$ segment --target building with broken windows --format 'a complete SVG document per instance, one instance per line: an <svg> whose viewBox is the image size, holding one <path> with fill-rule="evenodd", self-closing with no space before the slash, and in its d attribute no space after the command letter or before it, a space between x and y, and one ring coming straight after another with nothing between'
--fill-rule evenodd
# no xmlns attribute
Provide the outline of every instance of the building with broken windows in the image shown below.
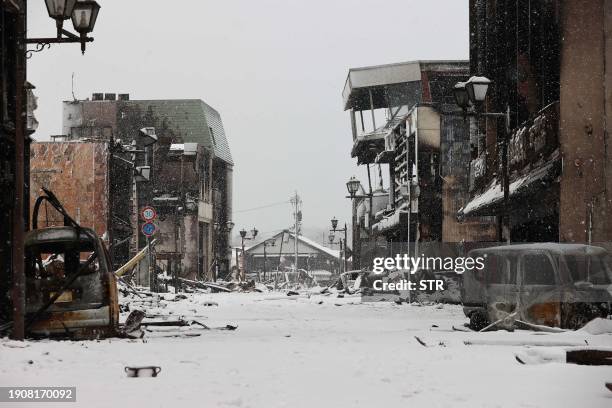
<svg viewBox="0 0 612 408"><path fill-rule="evenodd" d="M468 173L466 166L470 158L469 135L469 123L459 114L452 98L452 89L455 82L466 79L469 72L468 61L415 61L410 62L350 69L343 92L344 109L350 112L353 143L351 154L359 165L367 166L368 178L367 185L361 187L353 206L353 260L357 266L366 267L372 257L404 253L408 250L406 242L417 243L412 249L416 251L419 243L433 242L489 241L495 239L494 223L490 217L472 217L459 221L455 215L468 199ZM372 186L373 176L377 176L379 186Z"/></svg>
<svg viewBox="0 0 612 408"><path fill-rule="evenodd" d="M484 109L490 112L510 111L510 134L506 136L504 122L493 118L475 120L471 139L472 153L470 168L470 199L459 212L461 216L483 215L498 216L504 207L501 169L504 138L508 139L509 197L510 239L514 241L609 242L612 238L612 159L610 155L612 114L612 71L608 68L612 62L612 1L547 0L504 1L470 0L470 70L473 75L485 76L492 81Z"/></svg>
<svg viewBox="0 0 612 408"><path fill-rule="evenodd" d="M139 211L146 206L153 206L157 212L155 241L157 265L165 271L188 278L215 279L215 273L228 273L231 253L228 230L214 225L226 225L232 214L232 157L219 113L201 100L130 100L128 94L94 94L91 100L69 101L63 103L63 134L53 142L42 143L36 147L37 155L44 163L33 161L36 183L56 191L58 198L69 206L86 201L72 212L82 220L95 219L96 232L107 237L111 245L111 255L115 268L121 265L147 244L141 230L143 223ZM154 128L156 143L147 145L138 136L141 129ZM74 180L89 177L84 182L71 184L62 178ZM67 161L59 166L58 157Z"/></svg>

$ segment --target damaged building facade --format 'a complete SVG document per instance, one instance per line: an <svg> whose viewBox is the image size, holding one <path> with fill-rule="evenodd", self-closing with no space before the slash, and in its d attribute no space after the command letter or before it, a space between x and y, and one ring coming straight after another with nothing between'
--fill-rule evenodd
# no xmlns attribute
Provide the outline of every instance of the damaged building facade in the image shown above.
<svg viewBox="0 0 612 408"><path fill-rule="evenodd" d="M612 63L612 0L576 1L547 0L502 1L470 0L470 70L473 75L484 76L492 81L484 108L490 112L510 111L510 131L507 137L504 122L493 118L475 120L471 139L472 155L470 169L470 200L459 212L460 216L484 215L493 216L500 214L504 206L501 168L504 137L508 140L509 197L508 204L510 241L531 242L608 242L612 240L612 160L610 149L612 114L612 71L608 68Z"/></svg>
<svg viewBox="0 0 612 408"><path fill-rule="evenodd" d="M466 61L417 61L350 69L343 92L344 109L350 112L353 140L352 155L359 165L367 165L368 185L359 187L353 203L353 258L356 267L366 267L371 257L407 253L407 242L413 243L410 252L418 251L429 242L491 241L495 239L495 223L492 217L469 217L459 221L455 214L468 199L469 173L465 166L469 161L469 123L459 114L452 98L452 89L455 82L467 79L470 64ZM372 187L372 176L378 176L379 187ZM388 179L388 189L382 185Z"/></svg>
<svg viewBox="0 0 612 408"><path fill-rule="evenodd" d="M201 100L130 100L128 94L94 94L92 100L68 101L63 104L63 133L60 141L36 143L33 180L38 185L52 188L61 201L77 207L69 209L87 226L91 226L111 244L110 251L114 267L119 267L146 245L140 212L143 207L151 206L157 210L155 255L158 267L167 272L192 279L212 279L229 271L231 251L229 244L230 231L214 225L226 225L232 214L232 180L233 162L219 113ZM152 129L156 143L147 145L139 137L141 130ZM90 184L75 182L87 176ZM72 184L62 178L75 180Z"/></svg>

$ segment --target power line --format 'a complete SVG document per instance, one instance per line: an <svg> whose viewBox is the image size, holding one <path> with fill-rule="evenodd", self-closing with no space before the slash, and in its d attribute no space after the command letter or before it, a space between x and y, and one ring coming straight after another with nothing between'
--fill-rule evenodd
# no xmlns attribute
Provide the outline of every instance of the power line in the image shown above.
<svg viewBox="0 0 612 408"><path fill-rule="evenodd" d="M245 209L233 211L235 213L239 213L253 211L272 207L281 205L282 204L286 204L290 202L290 201L285 200L285 201L278 202L256 207Z"/></svg>

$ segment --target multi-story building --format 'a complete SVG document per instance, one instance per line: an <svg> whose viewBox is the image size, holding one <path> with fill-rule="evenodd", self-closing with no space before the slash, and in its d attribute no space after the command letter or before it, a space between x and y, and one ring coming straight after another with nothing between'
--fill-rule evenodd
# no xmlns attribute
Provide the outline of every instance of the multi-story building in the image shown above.
<svg viewBox="0 0 612 408"><path fill-rule="evenodd" d="M219 112L200 100L130 100L128 94L107 94L93 94L92 100L68 101L63 104L63 138L66 142L78 140L108 141L113 152L109 156L113 163L132 163L132 168L150 168L150 182L133 182L134 172L122 170L115 164L108 166L110 173L108 191L109 240L113 243L111 250L114 263L119 265L146 245L145 238L141 231L143 221L139 215L141 208L151 205L158 210L156 256L162 266L187 278L214 279L214 270L222 274L229 272L230 250L229 244L230 232L225 228L214 228L215 224L225 226L232 216L232 181L233 161ZM158 142L148 147L142 145L137 136L140 128L154 127ZM126 226L131 233L126 236Z"/></svg>
<svg viewBox="0 0 612 408"><path fill-rule="evenodd" d="M469 217L459 221L455 215L468 198L468 173L466 166L470 159L469 136L469 123L459 114L452 98L452 90L455 82L466 79L469 72L468 61L416 61L378 66L350 69L343 92L344 109L350 111L353 140L352 157L357 158L357 164L368 166L368 185L361 189L363 197L354 205L353 230L353 258L361 257L361 267L367 267L367 260L383 251L389 255L408 251L407 242L417 243L411 250L417 250L419 242L442 242L487 241L495 239L495 224L490 217ZM380 186L373 190L372 179L376 175ZM377 172L372 176L371 166L377 167ZM382 187L385 180L389 188Z"/></svg>
<svg viewBox="0 0 612 408"><path fill-rule="evenodd" d="M510 112L510 134L506 135L505 123L494 118L482 118L475 122L472 138L472 159L470 169L471 199L460 211L461 215L498 215L505 210L509 213L510 241L608 242L612 240L612 159L610 150L612 115L612 71L608 68L612 63L612 1L548 0L504 1L470 0L470 70L473 75L484 76L492 80L484 108L490 112ZM503 193L502 158L504 139L508 140L509 197L506 206Z"/></svg>

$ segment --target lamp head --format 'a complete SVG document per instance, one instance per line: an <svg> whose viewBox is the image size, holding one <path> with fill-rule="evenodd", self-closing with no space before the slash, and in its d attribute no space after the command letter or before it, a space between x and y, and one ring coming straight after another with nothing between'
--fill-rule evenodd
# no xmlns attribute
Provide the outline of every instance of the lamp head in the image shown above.
<svg viewBox="0 0 612 408"><path fill-rule="evenodd" d="M361 184L359 180L354 176L352 176L346 184L349 195L353 198L354 198Z"/></svg>
<svg viewBox="0 0 612 408"><path fill-rule="evenodd" d="M456 104L463 110L467 110L470 104L469 96L468 95L465 82L457 82L453 88L453 93L455 100Z"/></svg>
<svg viewBox="0 0 612 408"><path fill-rule="evenodd" d="M466 82L465 87L470 101L475 104L479 104L485 101L489 85L492 83L488 78L481 76L473 76Z"/></svg>
<svg viewBox="0 0 612 408"><path fill-rule="evenodd" d="M331 219L331 224L333 229L336 230L338 223L338 221L335 217Z"/></svg>

